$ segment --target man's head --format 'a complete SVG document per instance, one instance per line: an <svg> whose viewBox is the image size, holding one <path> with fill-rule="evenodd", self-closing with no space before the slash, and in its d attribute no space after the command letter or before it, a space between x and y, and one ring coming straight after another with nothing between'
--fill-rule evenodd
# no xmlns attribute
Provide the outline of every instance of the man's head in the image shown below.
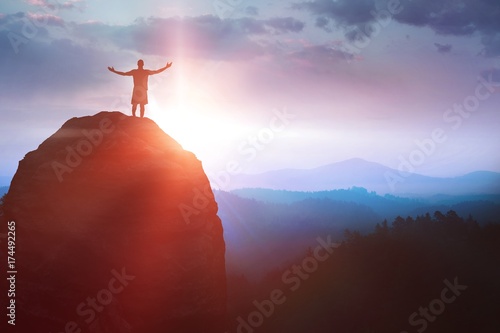
<svg viewBox="0 0 500 333"><path fill-rule="evenodd" d="M143 68L144 66L144 61L141 59L139 59L137 63L137 64L139 68Z"/></svg>

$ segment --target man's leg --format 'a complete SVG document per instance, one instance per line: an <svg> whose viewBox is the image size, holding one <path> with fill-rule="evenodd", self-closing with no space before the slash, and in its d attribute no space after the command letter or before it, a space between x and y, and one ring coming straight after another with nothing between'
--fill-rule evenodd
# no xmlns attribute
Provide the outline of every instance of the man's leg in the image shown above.
<svg viewBox="0 0 500 333"><path fill-rule="evenodd" d="M145 110L145 106L144 104L140 104L140 117L143 118L144 116Z"/></svg>
<svg viewBox="0 0 500 333"><path fill-rule="evenodd" d="M136 114L137 104L132 104L132 114L135 118L136 116Z"/></svg>

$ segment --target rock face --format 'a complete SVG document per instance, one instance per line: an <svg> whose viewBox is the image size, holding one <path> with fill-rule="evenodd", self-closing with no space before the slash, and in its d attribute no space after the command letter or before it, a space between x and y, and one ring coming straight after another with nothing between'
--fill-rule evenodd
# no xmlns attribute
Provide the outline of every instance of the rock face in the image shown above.
<svg viewBox="0 0 500 333"><path fill-rule="evenodd" d="M125 116L119 112L102 112L92 116L70 119L61 128L21 161L5 201L3 219L16 222L16 267L18 271L16 285L16 332L133 332L144 333L167 332L224 332L226 292L223 231L210 185L199 160L165 133L151 120Z"/></svg>

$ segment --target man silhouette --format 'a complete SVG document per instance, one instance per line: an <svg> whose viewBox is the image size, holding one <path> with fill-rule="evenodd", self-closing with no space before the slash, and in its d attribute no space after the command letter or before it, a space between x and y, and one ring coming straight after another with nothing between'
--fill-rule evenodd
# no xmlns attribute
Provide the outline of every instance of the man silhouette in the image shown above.
<svg viewBox="0 0 500 333"><path fill-rule="evenodd" d="M172 62L166 64L166 66L157 70L152 70L144 69L144 61L141 59L137 61L138 68L125 72L116 71L113 67L108 67L108 70L119 75L126 76L133 76L134 85L132 97L131 101L132 107L132 114L135 118L136 114L137 105L140 104L140 118L144 117L145 109L145 105L148 104L148 98L147 94L148 86L148 77L151 75L158 74L162 72L172 66Z"/></svg>

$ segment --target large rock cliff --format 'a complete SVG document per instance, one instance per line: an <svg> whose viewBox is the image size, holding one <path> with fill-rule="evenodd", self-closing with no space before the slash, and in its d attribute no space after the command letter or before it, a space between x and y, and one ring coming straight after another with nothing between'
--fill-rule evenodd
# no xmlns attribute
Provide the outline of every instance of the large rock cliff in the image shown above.
<svg viewBox="0 0 500 333"><path fill-rule="evenodd" d="M2 228L4 234L7 221L14 221L16 226L16 332L136 332L140 333L171 332L223 332L226 301L225 265L224 261L225 247L221 222L217 215L217 205L200 161L165 133L151 120L125 116L119 112L102 112L92 116L70 119L61 128L21 161L5 200Z"/></svg>

